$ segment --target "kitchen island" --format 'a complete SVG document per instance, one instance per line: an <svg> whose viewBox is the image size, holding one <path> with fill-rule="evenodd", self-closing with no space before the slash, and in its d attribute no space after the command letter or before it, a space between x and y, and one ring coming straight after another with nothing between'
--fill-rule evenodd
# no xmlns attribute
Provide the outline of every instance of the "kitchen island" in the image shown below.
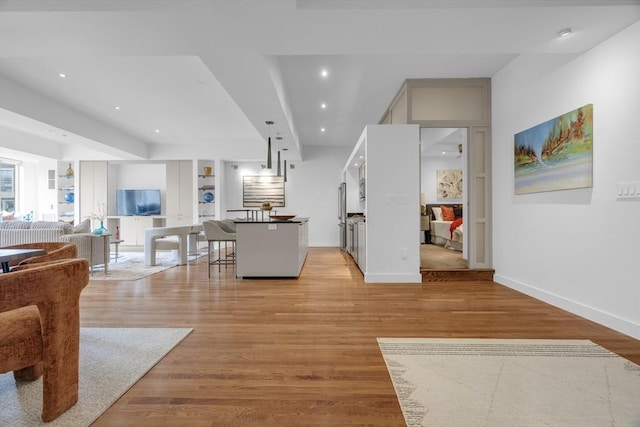
<svg viewBox="0 0 640 427"><path fill-rule="evenodd" d="M290 220L266 220L262 221L240 220L235 220L236 228L236 274L238 278L253 277L298 277L305 261L308 249L308 218L295 218Z"/></svg>

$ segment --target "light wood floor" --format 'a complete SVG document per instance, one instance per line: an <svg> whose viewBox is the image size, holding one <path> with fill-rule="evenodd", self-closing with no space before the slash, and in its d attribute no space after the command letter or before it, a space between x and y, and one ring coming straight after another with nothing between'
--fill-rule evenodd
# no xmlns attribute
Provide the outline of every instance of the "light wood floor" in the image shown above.
<svg viewBox="0 0 640 427"><path fill-rule="evenodd" d="M365 284L349 256L334 248L311 248L301 278L294 280L235 280L232 270L219 272L213 268L211 281L207 279L206 257L188 266L177 267L135 282L91 282L81 296L81 325L87 327L193 327L194 331L113 405L94 425L115 426L171 425L176 426L354 426L401 426L405 423L375 337L456 337L589 339L635 362L640 364L640 342L491 282L459 282L416 284Z"/></svg>

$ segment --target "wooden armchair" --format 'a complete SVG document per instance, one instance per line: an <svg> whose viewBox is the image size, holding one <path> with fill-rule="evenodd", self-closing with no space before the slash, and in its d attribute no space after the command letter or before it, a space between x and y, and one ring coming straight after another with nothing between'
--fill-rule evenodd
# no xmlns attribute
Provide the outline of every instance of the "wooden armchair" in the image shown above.
<svg viewBox="0 0 640 427"><path fill-rule="evenodd" d="M79 296L89 280L88 262L82 258L21 266L17 271L0 274L0 373L13 371L16 380L34 380L43 375L43 405L42 418L44 422L53 420L76 403L78 399L79 355Z"/></svg>

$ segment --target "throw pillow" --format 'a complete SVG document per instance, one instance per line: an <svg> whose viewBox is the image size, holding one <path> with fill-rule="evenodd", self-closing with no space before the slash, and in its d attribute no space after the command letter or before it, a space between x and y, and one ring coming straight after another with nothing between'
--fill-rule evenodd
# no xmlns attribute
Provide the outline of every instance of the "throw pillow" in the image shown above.
<svg viewBox="0 0 640 427"><path fill-rule="evenodd" d="M3 221L7 221L14 220L14 218L15 212L9 212L3 211L2 214L2 219Z"/></svg>
<svg viewBox="0 0 640 427"><path fill-rule="evenodd" d="M90 233L91 231L91 220L88 218L82 221L76 226L74 228L73 232L74 234L83 233Z"/></svg>
<svg viewBox="0 0 640 427"><path fill-rule="evenodd" d="M453 208L454 210L454 214L456 219L459 218L463 217L463 210L462 206L457 206Z"/></svg>
<svg viewBox="0 0 640 427"><path fill-rule="evenodd" d="M442 221L443 220L442 213L442 209L437 207L433 207L432 210L434 214L434 220L438 221Z"/></svg>
<svg viewBox="0 0 640 427"><path fill-rule="evenodd" d="M453 208L442 205L441 204L442 215L443 221L452 221L456 220L454 210Z"/></svg>

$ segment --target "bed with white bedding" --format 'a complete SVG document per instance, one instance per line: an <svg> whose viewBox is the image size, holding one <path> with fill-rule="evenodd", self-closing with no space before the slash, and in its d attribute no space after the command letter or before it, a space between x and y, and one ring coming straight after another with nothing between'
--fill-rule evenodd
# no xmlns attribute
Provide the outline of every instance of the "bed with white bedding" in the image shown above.
<svg viewBox="0 0 640 427"><path fill-rule="evenodd" d="M463 231L462 217L457 218L453 221L447 221L443 220L441 210L439 206L432 206L430 209L432 217L430 224L431 242L437 245L444 246L445 248L462 251L463 245Z"/></svg>
<svg viewBox="0 0 640 427"><path fill-rule="evenodd" d="M431 242L449 249L454 249L462 252L463 232L463 225L461 224L452 231L450 230L453 223L453 221L445 221L431 220Z"/></svg>

